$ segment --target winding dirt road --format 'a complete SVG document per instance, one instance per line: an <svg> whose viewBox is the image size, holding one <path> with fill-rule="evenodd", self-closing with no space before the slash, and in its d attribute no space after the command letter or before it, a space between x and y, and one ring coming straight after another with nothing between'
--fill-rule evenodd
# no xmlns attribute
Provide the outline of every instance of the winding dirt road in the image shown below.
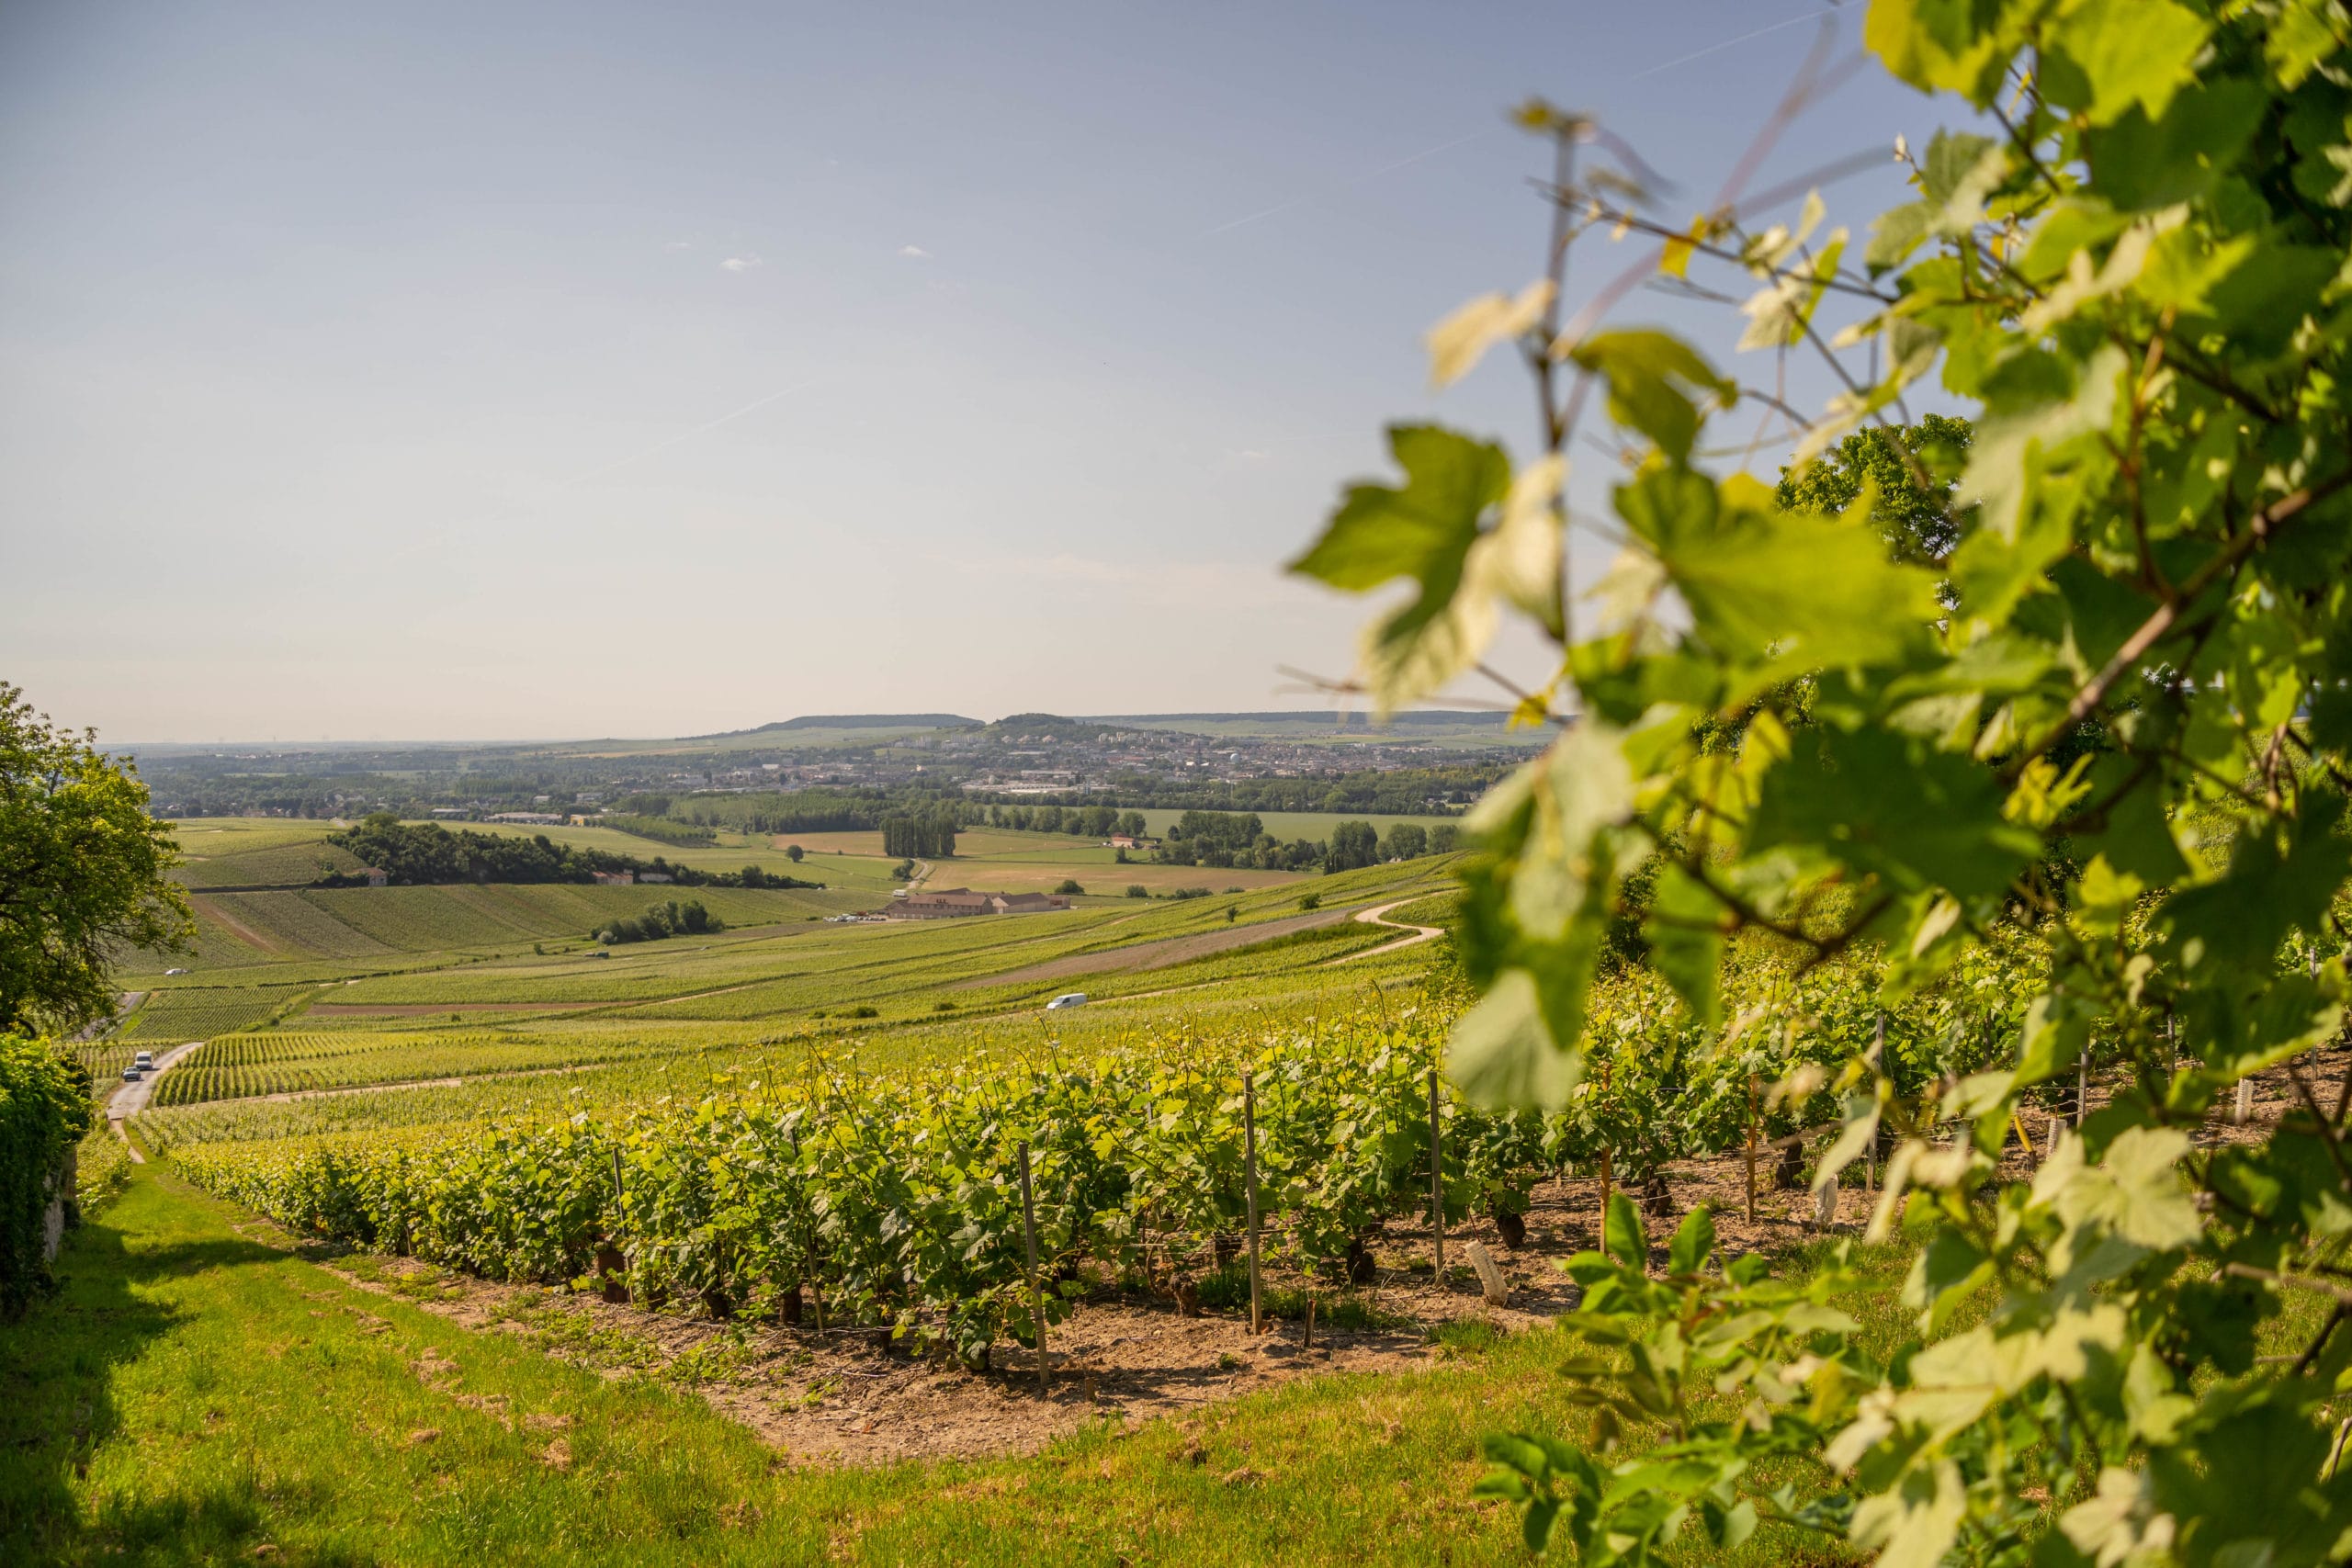
<svg viewBox="0 0 2352 1568"><path fill-rule="evenodd" d="M1385 918L1390 911L1426 897L1428 894L1419 894L1411 898L1398 900L1359 911L1354 917L1355 921L1413 933L1373 948L1330 960L1319 966L1329 966L1353 962L1401 950L1445 934L1442 928L1391 921Z"/></svg>

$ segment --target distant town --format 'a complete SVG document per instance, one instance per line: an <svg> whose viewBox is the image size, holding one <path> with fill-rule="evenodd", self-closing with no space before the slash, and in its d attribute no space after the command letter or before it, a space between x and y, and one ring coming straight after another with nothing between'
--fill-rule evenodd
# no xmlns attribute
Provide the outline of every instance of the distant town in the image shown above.
<svg viewBox="0 0 2352 1568"><path fill-rule="evenodd" d="M136 756L160 816L351 817L385 809L410 817L551 827L614 814L672 815L685 796L765 795L784 800L955 798L976 804L1044 804L1445 815L1459 813L1545 736L1508 727L1497 713L1402 714L1388 727L1374 730L1360 716L1322 714L1202 715L1090 719L1031 713L988 724L947 715L846 716L791 720L749 731L674 741L122 748Z"/></svg>

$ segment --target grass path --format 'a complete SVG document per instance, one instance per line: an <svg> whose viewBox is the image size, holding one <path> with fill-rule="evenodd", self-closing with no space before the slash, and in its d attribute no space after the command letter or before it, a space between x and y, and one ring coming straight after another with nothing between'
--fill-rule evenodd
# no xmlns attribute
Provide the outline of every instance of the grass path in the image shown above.
<svg viewBox="0 0 2352 1568"><path fill-rule="evenodd" d="M112 1206L69 1240L61 1293L0 1332L0 1562L19 1563L532 1564L605 1563L1520 1563L1514 1520L1470 1498L1479 1433L1533 1420L1553 1430L1576 1429L1552 1367L1565 1348L1550 1333L1499 1339L1473 1322L1425 1372L1330 1375L1205 1408L1195 1421L1121 1430L1114 1419L1027 1458L854 1471L788 1471L772 1451L693 1393L640 1376L611 1380L552 1359L514 1335L467 1329L399 1299L367 1292L278 1245L261 1224L148 1164Z"/></svg>

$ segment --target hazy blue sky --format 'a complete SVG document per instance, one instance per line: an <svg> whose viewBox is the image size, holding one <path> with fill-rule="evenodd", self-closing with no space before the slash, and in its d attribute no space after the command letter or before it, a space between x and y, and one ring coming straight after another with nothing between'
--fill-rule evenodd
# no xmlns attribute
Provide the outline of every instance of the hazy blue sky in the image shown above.
<svg viewBox="0 0 2352 1568"><path fill-rule="evenodd" d="M814 711L1099 712L1314 705L1277 693L1281 663L1340 673L1369 606L1280 578L1345 479L1383 468L1382 423L1435 413L1526 446L1530 398L1501 360L1442 396L1429 392L1419 333L1464 298L1534 276L1545 213L1524 186L1544 160L1501 113L1531 91L1598 112L1679 185L1677 213L1704 202L1809 46L1824 6L1801 0L1375 4L116 6L18 0L0 9L0 677L111 740L527 736L707 732ZM1790 136L1765 181L1933 127L1930 106L1871 72ZM1858 229L1898 195L1892 165L1832 190L1835 216ZM1691 321L1690 307L1648 295L1620 316ZM1608 459L1578 454L1578 495L1598 497Z"/></svg>

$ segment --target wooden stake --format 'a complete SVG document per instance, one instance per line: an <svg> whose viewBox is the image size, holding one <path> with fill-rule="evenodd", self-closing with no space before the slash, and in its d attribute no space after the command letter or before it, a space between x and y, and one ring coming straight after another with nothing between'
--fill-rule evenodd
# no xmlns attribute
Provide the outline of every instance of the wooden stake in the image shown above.
<svg viewBox="0 0 2352 1568"><path fill-rule="evenodd" d="M1883 1071L1885 1032L1885 1016L1882 1011L1876 1014L1874 1029L1874 1042L1871 1057L1872 1066ZM1875 1131L1870 1141L1866 1164L1866 1190L1875 1191L1877 1162L1876 1157L1879 1137Z"/></svg>
<svg viewBox="0 0 2352 1568"><path fill-rule="evenodd" d="M2079 1131L2086 1111L2087 1093L2087 1045L2078 1057L2077 1100L2075 1118L2075 1125Z"/></svg>
<svg viewBox="0 0 2352 1568"><path fill-rule="evenodd" d="M1611 1153L1605 1146L1600 1153L1600 1218L1597 1228L1596 1246L1605 1250L1607 1243L1606 1229L1612 1189ZM1603 1097L1609 1093L1611 1066L1605 1062L1602 1066L1600 1084Z"/></svg>
<svg viewBox="0 0 2352 1568"><path fill-rule="evenodd" d="M1024 1217L1028 1282L1031 1295L1038 1369L1038 1384L1041 1396L1046 1396L1049 1391L1046 1316L1039 1277L1029 1145L1024 1139L1019 1145L1019 1166Z"/></svg>
<svg viewBox="0 0 2352 1568"><path fill-rule="evenodd" d="M1748 1080L1747 1092L1747 1122L1745 1156L1747 1194L1746 1213L1747 1223L1752 1225L1756 1223L1757 1182L1756 1161L1757 1134L1756 1113L1756 1076L1751 1074Z"/></svg>
<svg viewBox="0 0 2352 1568"><path fill-rule="evenodd" d="M1438 1071L1433 1066L1429 1077L1429 1095L1432 1170L1431 1180L1431 1211L1433 1239L1433 1262L1435 1280L1441 1291L1444 1288L1444 1232L1445 1223L1442 1184L1442 1158Z"/></svg>
<svg viewBox="0 0 2352 1568"><path fill-rule="evenodd" d="M1313 1336L1317 1304L1317 1296L1311 1291L1308 1295L1302 1349L1311 1349L1313 1342Z"/></svg>
<svg viewBox="0 0 2352 1568"><path fill-rule="evenodd" d="M1245 1129L1245 1177L1247 1209L1247 1235L1250 1302L1250 1324L1252 1335L1263 1331L1261 1287L1261 1237L1254 1128L1254 1084L1252 1075L1245 1071L1243 1077Z"/></svg>

